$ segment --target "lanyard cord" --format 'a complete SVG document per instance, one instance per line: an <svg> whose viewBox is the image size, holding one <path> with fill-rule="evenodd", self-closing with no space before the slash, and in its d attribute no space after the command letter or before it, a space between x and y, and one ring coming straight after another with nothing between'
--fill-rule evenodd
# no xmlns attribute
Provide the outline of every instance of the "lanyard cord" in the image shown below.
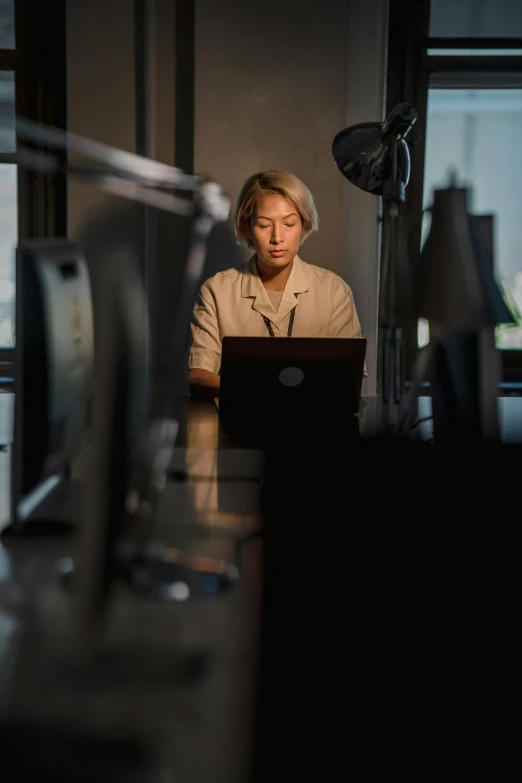
<svg viewBox="0 0 522 783"><path fill-rule="evenodd" d="M287 337L291 337L292 335L296 306L291 310L288 329ZM269 333L270 337L275 337L273 330L272 325L267 316L263 316L264 321Z"/></svg>

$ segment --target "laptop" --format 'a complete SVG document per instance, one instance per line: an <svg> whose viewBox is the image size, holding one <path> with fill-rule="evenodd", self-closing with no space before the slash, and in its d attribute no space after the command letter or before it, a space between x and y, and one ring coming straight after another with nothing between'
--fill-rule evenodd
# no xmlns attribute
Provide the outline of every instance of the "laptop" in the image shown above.
<svg viewBox="0 0 522 783"><path fill-rule="evenodd" d="M325 338L223 337L219 413L222 426L236 440L257 445L298 437L309 437L336 438L343 427L349 433L357 424L356 415L359 409L366 348L366 338Z"/></svg>

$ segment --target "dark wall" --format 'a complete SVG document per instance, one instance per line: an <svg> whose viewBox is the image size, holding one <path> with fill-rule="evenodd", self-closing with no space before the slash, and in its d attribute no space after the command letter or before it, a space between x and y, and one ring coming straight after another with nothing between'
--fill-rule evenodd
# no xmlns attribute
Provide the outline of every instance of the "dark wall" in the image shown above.
<svg viewBox="0 0 522 783"><path fill-rule="evenodd" d="M383 118L387 0L284 0L265 0L262 4L195 0L194 125L194 171L213 177L223 185L234 201L245 178L254 172L269 167L287 168L302 178L314 193L320 217L320 232L303 245L302 258L340 273L353 288L363 330L369 341L369 394L373 387L377 313L379 234L379 200L346 184L332 160L331 145L336 132L352 123ZM176 20L174 0L67 0L68 129L129 150L135 150L141 110L147 113L146 151L153 157L173 164L175 139L175 86L184 85L181 74L175 75L175 43ZM75 236L90 215L115 200L92 188L72 183L69 189L69 234ZM144 39L151 54L146 63L144 105L136 107L136 57L141 58L135 35L136 3L145 9Z"/></svg>

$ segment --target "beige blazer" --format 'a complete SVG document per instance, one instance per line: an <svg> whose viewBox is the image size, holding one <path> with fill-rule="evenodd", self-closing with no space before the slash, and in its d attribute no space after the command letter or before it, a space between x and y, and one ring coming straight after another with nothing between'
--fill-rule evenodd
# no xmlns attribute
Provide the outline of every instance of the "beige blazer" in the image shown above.
<svg viewBox="0 0 522 783"><path fill-rule="evenodd" d="M247 264L218 273L203 284L198 301L194 309L192 325L192 344L189 356L189 369L200 368L218 374L221 366L221 345L223 336L240 336L269 337L263 315L270 319L275 337L287 337L291 311L296 307L292 336L299 337L361 337L361 329L350 287L337 275L331 271L306 263L296 256L277 314L259 277L254 255Z"/></svg>

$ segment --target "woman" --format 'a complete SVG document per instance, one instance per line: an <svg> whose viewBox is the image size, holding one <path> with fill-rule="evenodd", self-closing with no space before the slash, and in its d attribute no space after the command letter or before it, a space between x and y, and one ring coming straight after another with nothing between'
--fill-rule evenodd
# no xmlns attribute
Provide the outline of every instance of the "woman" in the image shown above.
<svg viewBox="0 0 522 783"><path fill-rule="evenodd" d="M312 232L318 230L318 217L310 190L296 177L287 171L272 170L251 176L243 186L236 207L236 235L256 252L247 264L221 272L205 282L194 310L192 328L193 339L189 357L189 387L194 396L219 396L222 336L321 337L360 337L360 326L350 287L335 273L302 261L298 255L298 248Z"/></svg>

